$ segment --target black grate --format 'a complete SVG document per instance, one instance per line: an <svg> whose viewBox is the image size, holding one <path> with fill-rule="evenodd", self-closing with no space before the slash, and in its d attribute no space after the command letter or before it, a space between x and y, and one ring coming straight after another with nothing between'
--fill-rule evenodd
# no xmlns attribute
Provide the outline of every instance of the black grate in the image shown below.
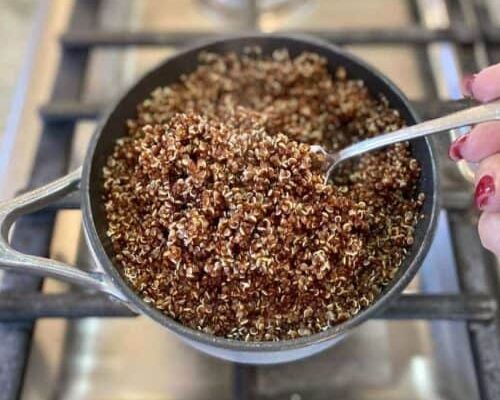
<svg viewBox="0 0 500 400"><path fill-rule="evenodd" d="M461 294L403 294L378 318L393 319L460 320L467 323L478 383L482 399L491 400L500 398L500 317L499 310L500 290L495 259L481 248L470 213L471 193L466 184L447 186L443 194L442 205L448 212L461 288ZM36 187L66 173L75 124L80 119L96 119L103 108L102 104L82 103L80 97L89 53L96 48L121 48L133 46L180 46L194 40L206 39L214 34L205 32L112 32L99 30L97 21L101 4L99 0L75 1L73 13L67 32L61 36L62 56L51 101L41 109L44 126L29 186ZM0 383L2 399L16 399L20 397L24 372L30 348L33 323L38 318L122 317L135 315L130 311L106 296L77 291L60 294L44 294L40 292L41 279L9 273L3 279L0 294ZM385 44L420 47L439 41L447 41L456 44L460 50L460 60L466 70L476 70L481 63L477 59L479 46L484 49L491 62L500 62L500 29L493 26L481 1L464 1L449 1L449 9L452 20L451 29L428 30L418 24L404 28L299 32L315 35L339 44ZM78 199L70 198L57 203L49 209L23 218L16 226L12 239L14 246L25 252L41 256L48 255L55 214L59 209L78 208ZM234 366L234 398L249 399L256 397L256 367ZM425 118L435 117L462 107L460 103L432 99L413 103ZM422 64L426 74L431 75L428 60L423 58Z"/></svg>

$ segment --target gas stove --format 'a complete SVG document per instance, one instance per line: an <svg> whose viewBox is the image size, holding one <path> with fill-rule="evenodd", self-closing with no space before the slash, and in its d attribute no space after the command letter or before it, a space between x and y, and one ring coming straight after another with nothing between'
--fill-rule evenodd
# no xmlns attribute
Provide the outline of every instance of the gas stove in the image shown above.
<svg viewBox="0 0 500 400"><path fill-rule="evenodd" d="M416 279L384 313L360 327L339 344L319 355L289 364L260 367L233 364L208 357L184 345L177 337L104 296L48 280L8 273L2 276L0 296L0 399L209 399L489 399L500 399L500 330L498 261L481 247L475 228L478 215L473 209L469 166L457 166L446 158L450 136L442 135L436 138L442 182L441 211L438 229L430 251ZM393 0L280 2L280 7L259 7L255 0L231 1L232 13L240 13L236 19L219 10L223 2L163 0L135 1L90 0L70 2L53 0L41 14L47 21L70 22L59 35L60 57L53 75L37 76L37 81L54 81L52 96L40 106L41 130L12 132L12 156L2 185L8 192L22 181L21 171L30 171L27 187L33 188L63 175L80 164L99 115L116 97L142 73L179 47L207 37L244 31L309 33L343 46L378 67L402 88L423 118L435 117L461 107L459 84L461 75L500 60L500 33L497 4L474 0ZM94 269L81 233L78 197L68 197L46 210L29 215L17 223L11 240L23 252L60 259L88 270ZM38 146L28 146L39 136Z"/></svg>

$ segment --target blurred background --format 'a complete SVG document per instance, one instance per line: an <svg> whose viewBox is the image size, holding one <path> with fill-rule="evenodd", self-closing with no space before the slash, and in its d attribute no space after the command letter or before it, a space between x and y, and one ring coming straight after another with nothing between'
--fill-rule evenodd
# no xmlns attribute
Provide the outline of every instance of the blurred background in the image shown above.
<svg viewBox="0 0 500 400"><path fill-rule="evenodd" d="M437 139L442 181L442 211L437 235L422 270L402 296L398 314L387 314L362 326L340 344L312 358L285 365L269 367L241 366L210 358L184 345L179 339L143 317L120 317L130 312L118 309L104 296L96 296L51 280L3 274L0 287L0 399L255 399L489 399L500 399L500 334L498 308L499 288L496 260L481 248L474 228L478 218L471 206L470 172L467 166L456 167L446 156L450 137L463 132L452 132ZM53 0L0 0L0 36L3 45L0 71L0 200L63 175L82 163L88 142L103 110L141 75L179 48L222 33L262 31L304 33L323 38L352 51L388 75L405 92L423 118L435 117L457 108L461 76L500 60L500 2L495 0ZM90 270L95 269L82 236L77 197L19 221L11 238L18 248L30 253L55 258Z"/></svg>

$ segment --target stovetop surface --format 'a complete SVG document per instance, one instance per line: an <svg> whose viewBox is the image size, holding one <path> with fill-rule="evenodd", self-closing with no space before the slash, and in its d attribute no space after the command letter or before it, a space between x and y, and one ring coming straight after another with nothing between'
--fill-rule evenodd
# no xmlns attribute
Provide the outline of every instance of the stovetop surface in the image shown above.
<svg viewBox="0 0 500 400"><path fill-rule="evenodd" d="M22 400L49 399L228 399L234 396L234 365L208 357L188 347L176 337L145 317L116 319L92 318L81 320L39 320L34 331L33 343L22 393ZM479 399L479 390L475 379L469 334L465 322L390 321L374 320L364 324L338 345L314 357L286 365L260 367L253 371L256 390L260 398L293 399ZM414 23L416 8L400 0L366 0L359 2L348 0L311 0L296 8L265 13L261 19L261 30L270 32L277 29L320 30L352 28L404 28ZM100 24L110 29L155 30L167 29L178 32L193 30L219 31L236 29L239 22L201 6L202 1L106 1ZM82 101L103 104L117 96L139 76L173 51L167 47L132 48L126 49L96 49L91 53ZM437 96L422 70L422 60L428 49L401 45L357 45L345 46L386 73L412 100ZM459 287L448 212L443 210L432 247L417 278L409 285L407 292L457 293ZM51 245L52 257L94 269L81 236L80 213L76 210L65 210L58 213ZM468 185L446 156L447 136L438 139L444 193L462 189ZM84 157L86 146L95 126L93 121L77 122L70 163L73 168L80 165ZM57 292L68 288L63 284L46 279L43 291ZM465 221L472 224L477 215L464 210ZM429 4L437 1L421 0Z"/></svg>

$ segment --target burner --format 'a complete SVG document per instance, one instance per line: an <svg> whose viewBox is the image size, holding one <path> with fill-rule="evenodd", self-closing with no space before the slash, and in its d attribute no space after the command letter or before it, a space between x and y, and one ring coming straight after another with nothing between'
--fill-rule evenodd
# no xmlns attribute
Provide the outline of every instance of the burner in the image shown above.
<svg viewBox="0 0 500 400"><path fill-rule="evenodd" d="M289 8L298 6L304 3L304 0L197 0L206 7L209 7L216 11L227 13L239 13L243 12L254 3L259 12L278 11L284 8Z"/></svg>
<svg viewBox="0 0 500 400"><path fill-rule="evenodd" d="M242 25L252 29L257 26L259 17L264 16L267 18L279 19L280 24L290 19L309 7L314 0L197 0L201 7L212 19L230 26L237 25Z"/></svg>

